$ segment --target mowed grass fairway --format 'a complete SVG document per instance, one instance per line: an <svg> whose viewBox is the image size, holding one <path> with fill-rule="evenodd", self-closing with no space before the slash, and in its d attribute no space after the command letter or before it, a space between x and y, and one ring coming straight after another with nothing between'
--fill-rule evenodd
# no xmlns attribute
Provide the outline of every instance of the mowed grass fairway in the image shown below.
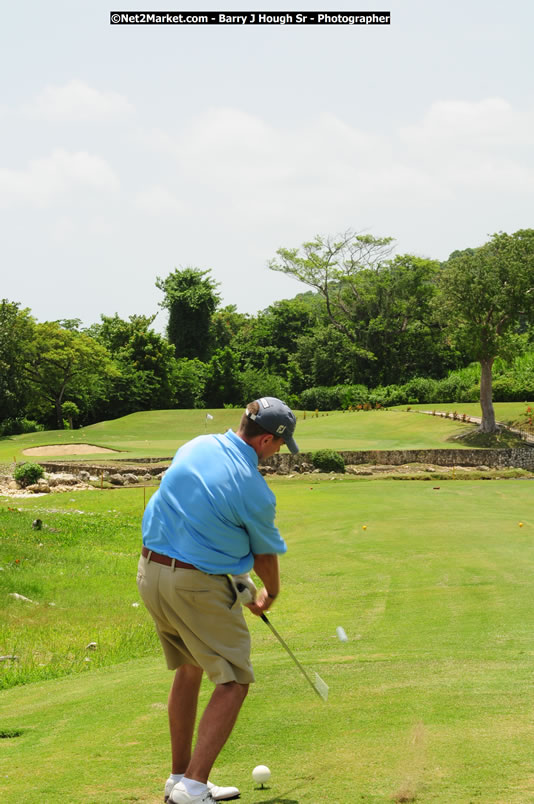
<svg viewBox="0 0 534 804"><path fill-rule="evenodd" d="M534 802L534 642L532 619L534 592L534 554L533 481L525 480L410 482L307 476L269 480L278 500L278 522L290 548L282 560L283 592L270 618L309 672L317 671L331 689L327 704L313 693L266 626L249 614L256 678L236 727L212 774L213 781L240 786L243 804L340 804L400 801L500 804ZM0 798L6 802L82 803L159 802L170 764L165 706L171 677L150 634L149 618L137 602L135 579L144 493L142 489L64 494L15 502L22 512L3 510L0 521L0 592L4 640L0 653L10 653L14 647L30 665L32 645L38 646L34 672L47 673L41 633L45 629L56 650L72 653L72 667L58 667L65 676L6 689L0 695ZM256 789L250 774L256 764L268 764L273 777L265 790ZM134 633L130 656L120 648L121 635ZM39 602L37 606L7 597L16 590ZM38 515L47 527L32 532L31 521ZM350 641L339 642L335 627L343 626ZM206 703L212 685L203 684L202 704ZM96 652L84 651L92 639L99 643Z"/></svg>
<svg viewBox="0 0 534 804"><path fill-rule="evenodd" d="M113 454L91 454L75 456L77 460L97 461L116 460L123 458L172 457L179 446L197 435L224 432L229 428L237 430L242 411L238 409L211 410L212 420L206 420L206 410L180 410L140 412L115 420L100 423L75 430L49 431L0 438L0 463L26 460L39 461L38 457L26 457L22 451L32 447L85 443L116 450ZM392 449L427 449L465 446L452 440L456 435L473 430L472 425L436 417L425 416L405 409L347 412L336 411L317 415L297 411L296 439L302 453L327 447L341 450ZM69 457L51 453L49 457Z"/></svg>

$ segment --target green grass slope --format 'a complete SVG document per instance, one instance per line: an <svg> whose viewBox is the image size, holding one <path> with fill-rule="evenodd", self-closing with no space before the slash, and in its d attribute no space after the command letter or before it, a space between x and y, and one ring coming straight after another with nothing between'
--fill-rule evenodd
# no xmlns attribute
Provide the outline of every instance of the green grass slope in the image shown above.
<svg viewBox="0 0 534 804"><path fill-rule="evenodd" d="M211 410L212 420L207 420L205 410L180 410L140 412L115 420L103 422L73 431L51 431L0 438L0 462L38 459L25 456L23 450L44 445L62 445L86 443L119 451L112 454L93 454L74 456L78 460L102 461L126 458L171 457L181 444L194 437L205 433L224 432L230 427L235 430L240 422L241 410ZM450 442L454 436L470 430L472 426L435 417L419 415L403 408L385 411L333 412L318 415L298 413L296 439L302 452L328 447L340 450L395 449L421 449L461 447L461 443Z"/></svg>
<svg viewBox="0 0 534 804"><path fill-rule="evenodd" d="M507 425L520 428L526 426L534 408L534 402L494 402L495 415L497 420ZM452 413L457 412L460 416L464 413L469 416L481 417L481 408L478 402L467 403L463 402L456 403L449 403L415 404L410 407L413 411L422 411L420 410L447 412ZM406 410L406 406L400 406L392 410ZM527 410L531 408L530 414Z"/></svg>
<svg viewBox="0 0 534 804"><path fill-rule="evenodd" d="M218 760L212 779L240 786L246 804L309 804L408 801L444 804L523 804L534 799L531 746L534 739L531 611L534 592L534 528L531 481L454 482L404 483L350 479L338 482L300 477L271 481L278 500L278 523L290 547L282 563L283 592L270 617L308 671L317 671L331 689L327 704L314 695L265 625L249 614L257 678L231 739ZM39 801L48 804L117 804L129 801L160 803L163 783L170 768L165 704L171 677L154 642L145 657L138 658L142 644L134 642L119 664L98 664L98 652L106 653L116 631L129 630L128 617L143 631L148 620L143 608L132 609L143 495L136 489L16 501L22 511L5 511L0 523L0 601L3 625L15 635L28 634L40 645L41 611L50 601L58 632L65 625L71 652L97 634L98 650L88 654L91 662L71 666L69 676L5 689L0 695L0 776L3 802ZM273 778L265 790L255 789L250 773L256 764L268 764ZM7 597L10 590L21 588L37 602L31 606ZM36 534L29 523L38 513L47 527ZM346 629L348 643L337 640L336 626ZM206 702L211 686L203 685L202 703ZM2 640L2 652L14 646Z"/></svg>

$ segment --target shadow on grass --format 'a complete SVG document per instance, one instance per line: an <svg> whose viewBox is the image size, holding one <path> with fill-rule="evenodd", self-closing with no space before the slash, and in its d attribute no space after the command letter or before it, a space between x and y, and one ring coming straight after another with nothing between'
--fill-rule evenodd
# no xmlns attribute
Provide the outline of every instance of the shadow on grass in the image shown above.
<svg viewBox="0 0 534 804"><path fill-rule="evenodd" d="M276 797L268 799L262 800L257 802L257 804L299 804L298 800Z"/></svg>
<svg viewBox="0 0 534 804"><path fill-rule="evenodd" d="M256 802L256 804L299 804L298 799L288 798L284 796L289 796L294 794L295 787L278 796L276 796L266 799L262 799ZM268 794L269 790L267 787L263 789L257 789L255 792Z"/></svg>
<svg viewBox="0 0 534 804"><path fill-rule="evenodd" d="M478 428L466 432L463 430L450 436L446 439L448 442L459 443L475 448L496 449L506 449L511 448L524 447L525 443L519 434L511 432L505 429L501 429L495 433L490 434L481 432Z"/></svg>

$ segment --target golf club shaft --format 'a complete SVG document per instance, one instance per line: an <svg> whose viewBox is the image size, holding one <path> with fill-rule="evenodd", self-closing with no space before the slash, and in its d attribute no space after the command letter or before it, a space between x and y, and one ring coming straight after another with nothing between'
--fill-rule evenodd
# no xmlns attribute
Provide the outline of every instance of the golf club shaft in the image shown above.
<svg viewBox="0 0 534 804"><path fill-rule="evenodd" d="M313 682L308 675L303 667L294 655L289 647L272 624L264 613L261 613L261 618L268 626L274 635L287 652L299 669L307 681L317 694L322 697Z"/></svg>

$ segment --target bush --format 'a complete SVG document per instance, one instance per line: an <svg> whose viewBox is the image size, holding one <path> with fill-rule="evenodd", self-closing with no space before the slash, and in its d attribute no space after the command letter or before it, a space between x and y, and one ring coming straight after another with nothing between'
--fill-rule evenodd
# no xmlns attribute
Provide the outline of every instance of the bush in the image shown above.
<svg viewBox="0 0 534 804"><path fill-rule="evenodd" d="M435 402L447 403L477 401L479 396L480 372L480 364L474 363L463 369L450 372L447 377L438 381Z"/></svg>
<svg viewBox="0 0 534 804"><path fill-rule="evenodd" d="M40 464L30 463L22 463L15 468L14 475L15 481L24 487L37 482L44 474L44 469Z"/></svg>
<svg viewBox="0 0 534 804"><path fill-rule="evenodd" d="M530 398L534 395L534 379L529 379L521 380L514 375L496 377L493 381L493 400L498 402L521 401Z"/></svg>
<svg viewBox="0 0 534 804"><path fill-rule="evenodd" d="M387 407L406 403L407 401L406 396L403 391L403 386L391 385L389 386L378 386L369 393L369 401L372 406L376 406Z"/></svg>
<svg viewBox="0 0 534 804"><path fill-rule="evenodd" d="M368 389L363 385L358 384L354 385L346 384L342 384L330 387L324 386L318 386L306 389L300 395L300 407L305 410L319 410L323 411L347 409L365 403L368 399Z"/></svg>
<svg viewBox="0 0 534 804"><path fill-rule="evenodd" d="M438 382L434 379L419 377L415 377L406 383L403 387L403 391L405 395L405 401L409 404L416 404L420 403L427 404L437 401Z"/></svg>
<svg viewBox="0 0 534 804"><path fill-rule="evenodd" d="M367 402L369 398L369 393L367 387L361 384L357 384L355 385L340 385L335 388L338 393L339 402L342 409L347 409L356 407L359 404L363 404Z"/></svg>
<svg viewBox="0 0 534 804"><path fill-rule="evenodd" d="M34 432L43 431L45 426L31 419L24 418L8 418L0 423L0 436L16 435Z"/></svg>
<svg viewBox="0 0 534 804"><path fill-rule="evenodd" d="M339 409L339 396L335 387L318 386L304 390L300 396L302 410L321 410L323 411Z"/></svg>
<svg viewBox="0 0 534 804"><path fill-rule="evenodd" d="M313 453L312 458L312 462L315 468L319 469L324 472L330 472L345 473L345 465L342 455L334 450L330 449L322 449Z"/></svg>

